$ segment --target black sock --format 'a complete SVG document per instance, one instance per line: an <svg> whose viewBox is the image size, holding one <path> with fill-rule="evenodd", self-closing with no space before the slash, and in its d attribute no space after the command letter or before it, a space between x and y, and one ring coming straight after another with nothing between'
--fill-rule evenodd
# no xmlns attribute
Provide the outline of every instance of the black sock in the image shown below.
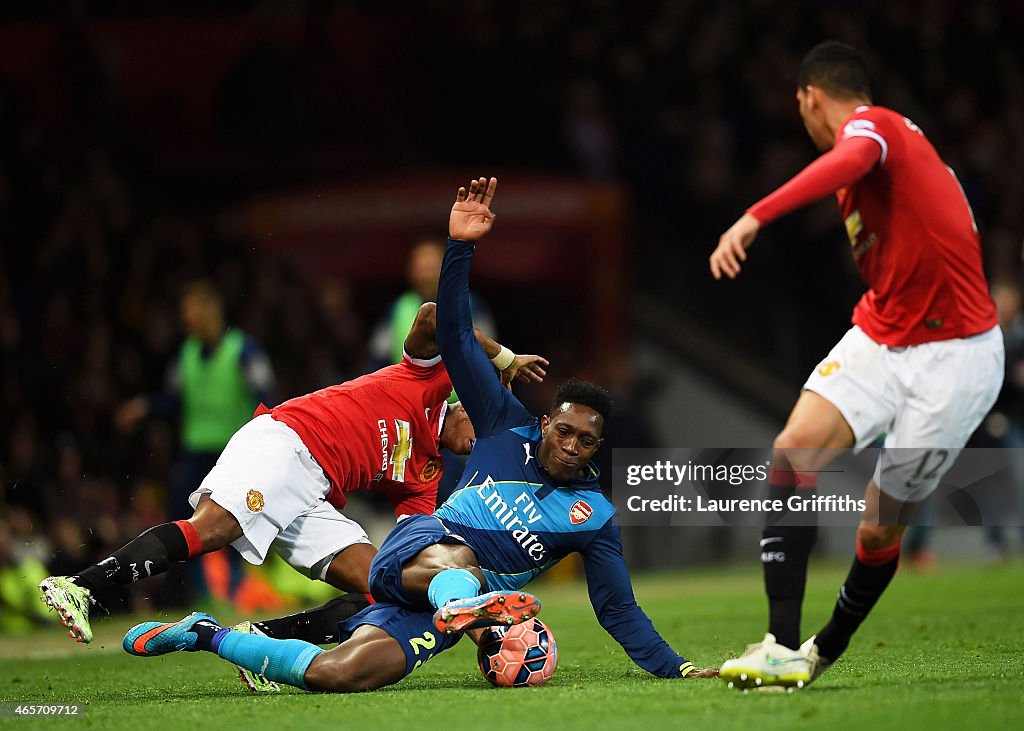
<svg viewBox="0 0 1024 731"><path fill-rule="evenodd" d="M301 639L313 644L324 644L339 642L339 623L353 616L370 604L365 595L357 593L349 593L336 598L318 607L285 617L253 623L259 630L268 636L279 639Z"/></svg>
<svg viewBox="0 0 1024 731"><path fill-rule="evenodd" d="M839 658L846 649L852 636L876 603L890 582L897 569L899 558L897 553L895 557L888 561L879 565L869 565L861 561L860 557L855 558L847 578L839 593L832 617L825 627L818 633L816 641L820 656L832 662Z"/></svg>
<svg viewBox="0 0 1024 731"><path fill-rule="evenodd" d="M769 603L769 630L776 638L777 642L791 649L797 649L800 644L800 632L802 605L805 589L808 558L816 540L817 526L769 526L764 529L761 544L761 559L763 567L765 588Z"/></svg>
<svg viewBox="0 0 1024 731"><path fill-rule="evenodd" d="M215 623L208 620L201 620L193 625L191 631L195 632L197 636L195 650L212 651L212 644L216 634L225 629Z"/></svg>
<svg viewBox="0 0 1024 731"><path fill-rule="evenodd" d="M128 584L166 571L172 562L184 561L189 555L188 545L181 528L174 523L167 523L149 529L99 563L89 567L72 578L75 583L95 594L104 588L120 584Z"/></svg>

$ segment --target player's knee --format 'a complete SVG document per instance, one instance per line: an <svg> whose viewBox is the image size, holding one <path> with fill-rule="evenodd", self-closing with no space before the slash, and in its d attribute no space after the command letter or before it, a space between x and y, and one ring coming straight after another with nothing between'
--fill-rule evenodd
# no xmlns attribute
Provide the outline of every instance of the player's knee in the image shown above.
<svg viewBox="0 0 1024 731"><path fill-rule="evenodd" d="M900 542L903 532L903 526L876 526L860 525L857 532L857 541L863 549L870 552L877 551L892 547Z"/></svg>
<svg viewBox="0 0 1024 731"><path fill-rule="evenodd" d="M773 442L773 449L777 451L812 448L820 446L820 439L809 429L798 426L787 426L783 431L778 434Z"/></svg>
<svg viewBox="0 0 1024 731"><path fill-rule="evenodd" d="M196 528L204 553L222 548L242 536L242 530L238 522L232 514L207 496L203 496L195 512L189 522Z"/></svg>
<svg viewBox="0 0 1024 731"><path fill-rule="evenodd" d="M353 592L363 594L370 593L369 580L369 572L372 561L377 552L375 547L371 544L365 543L358 543L350 546L336 554L330 563L323 578L325 582L344 591Z"/></svg>
<svg viewBox="0 0 1024 731"><path fill-rule="evenodd" d="M479 563L474 552L466 546L451 544L435 544L426 548L404 565L402 573L402 585L404 592L425 595L428 591L431 582L436 575L447 569L465 569L475 576L483 588L487 586L486 578L479 568Z"/></svg>

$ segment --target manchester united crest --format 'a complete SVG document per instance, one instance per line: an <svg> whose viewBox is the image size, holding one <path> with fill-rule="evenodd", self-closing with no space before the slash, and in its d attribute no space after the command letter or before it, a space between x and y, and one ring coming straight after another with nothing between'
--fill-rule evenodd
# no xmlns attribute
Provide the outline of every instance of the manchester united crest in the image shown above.
<svg viewBox="0 0 1024 731"><path fill-rule="evenodd" d="M831 376L840 369L840 362L836 360L825 362L819 366L817 370L820 375L824 377Z"/></svg>
<svg viewBox="0 0 1024 731"><path fill-rule="evenodd" d="M589 504L582 500L577 500L571 507L569 511L569 516L570 522L574 525L578 525L583 523L591 517L593 510Z"/></svg>
<svg viewBox="0 0 1024 731"><path fill-rule="evenodd" d="M430 482L434 480L443 469L443 460L439 457L431 457L424 466L419 477L421 482Z"/></svg>
<svg viewBox="0 0 1024 731"><path fill-rule="evenodd" d="M261 512L264 509L265 503L262 493L254 489L248 491L246 498L246 506L250 512L255 513Z"/></svg>

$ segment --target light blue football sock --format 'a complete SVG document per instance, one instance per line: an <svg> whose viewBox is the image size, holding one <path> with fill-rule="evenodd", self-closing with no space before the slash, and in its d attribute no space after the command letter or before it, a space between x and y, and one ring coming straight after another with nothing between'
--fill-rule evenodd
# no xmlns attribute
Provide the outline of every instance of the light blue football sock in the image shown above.
<svg viewBox="0 0 1024 731"><path fill-rule="evenodd" d="M459 599L476 596L480 593L481 583L471 572L465 569L453 569L444 570L434 576L428 587L428 599L435 608L440 608L453 599Z"/></svg>
<svg viewBox="0 0 1024 731"><path fill-rule="evenodd" d="M305 673L315 657L324 652L322 648L302 640L290 639L284 640L234 631L227 631L214 644L212 649L221 657L247 669L260 674L270 680L309 690L304 679Z"/></svg>

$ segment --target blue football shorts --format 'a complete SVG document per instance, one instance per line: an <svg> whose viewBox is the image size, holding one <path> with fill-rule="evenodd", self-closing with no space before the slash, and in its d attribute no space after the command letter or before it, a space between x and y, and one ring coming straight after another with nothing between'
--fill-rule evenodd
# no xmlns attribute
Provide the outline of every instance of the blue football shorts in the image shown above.
<svg viewBox="0 0 1024 731"><path fill-rule="evenodd" d="M441 543L447 543L468 545L462 538L450 532L439 519L431 515L413 515L401 521L386 538L372 561L369 574L370 592L375 601L395 604L420 611L435 611L424 596L412 597L406 595L402 587L402 571L404 564L428 546Z"/></svg>
<svg viewBox="0 0 1024 731"><path fill-rule="evenodd" d="M397 641L402 648L406 658L406 667L404 677L436 655L454 646L464 634L447 635L438 631L433 622L433 611L419 611L389 603L376 603L364 609L357 614L339 623L339 639L343 642L351 636L360 625L369 625L378 627Z"/></svg>

